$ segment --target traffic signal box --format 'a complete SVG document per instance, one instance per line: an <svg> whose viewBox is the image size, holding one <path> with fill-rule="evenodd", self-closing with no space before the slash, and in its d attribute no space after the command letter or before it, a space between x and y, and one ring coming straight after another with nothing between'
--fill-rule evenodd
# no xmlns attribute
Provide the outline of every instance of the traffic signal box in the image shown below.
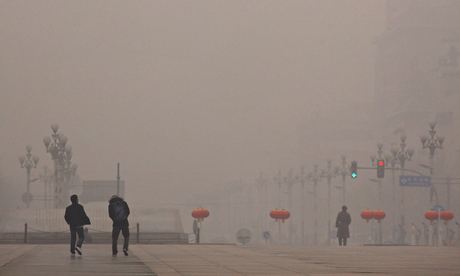
<svg viewBox="0 0 460 276"><path fill-rule="evenodd" d="M351 176L352 179L356 179L358 176L358 166L356 161L352 161L351 164L350 170Z"/></svg>
<svg viewBox="0 0 460 276"><path fill-rule="evenodd" d="M384 178L385 168L385 161L383 160L377 160L377 178Z"/></svg>

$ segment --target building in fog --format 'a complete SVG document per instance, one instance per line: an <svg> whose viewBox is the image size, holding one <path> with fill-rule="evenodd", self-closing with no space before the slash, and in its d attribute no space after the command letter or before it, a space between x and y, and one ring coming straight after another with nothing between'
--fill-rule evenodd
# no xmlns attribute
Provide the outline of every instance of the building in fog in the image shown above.
<svg viewBox="0 0 460 276"><path fill-rule="evenodd" d="M446 137L446 148L449 147L449 154L441 154L440 159L444 159L444 164L452 164L455 160L460 161L460 143L457 138L460 132L460 1L454 0L387 0L387 24L386 29L376 42L375 93L375 110L380 127L379 134L392 140L404 130L409 137L416 149L420 148L419 136L427 133L429 121L437 121L439 132ZM443 165L444 169L454 170ZM442 160L437 163L442 165Z"/></svg>

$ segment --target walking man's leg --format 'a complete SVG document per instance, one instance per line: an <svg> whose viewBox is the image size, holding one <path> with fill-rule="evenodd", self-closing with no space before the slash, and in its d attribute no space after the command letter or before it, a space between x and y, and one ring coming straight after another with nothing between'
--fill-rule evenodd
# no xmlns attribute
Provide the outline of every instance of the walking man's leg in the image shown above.
<svg viewBox="0 0 460 276"><path fill-rule="evenodd" d="M338 238L339 244L339 246L342 246L342 239L344 238L340 237Z"/></svg>
<svg viewBox="0 0 460 276"><path fill-rule="evenodd" d="M112 254L115 255L118 253L117 247L117 243L119 235L121 228L122 227L114 226L112 232Z"/></svg>
<svg viewBox="0 0 460 276"><path fill-rule="evenodd" d="M343 239L343 246L346 246L347 244L347 239L345 236Z"/></svg>
<svg viewBox="0 0 460 276"><path fill-rule="evenodd" d="M129 240L129 235L130 235L129 231L129 227L128 225L124 225L122 229L122 234L124 238L123 251L126 256L128 255L127 250L128 252Z"/></svg>
<svg viewBox="0 0 460 276"><path fill-rule="evenodd" d="M83 254L82 253L81 249L84 239L84 232L83 227L79 227L75 229L78 235L78 240L76 246L76 250L79 255Z"/></svg>
<svg viewBox="0 0 460 276"><path fill-rule="evenodd" d="M70 252L73 254L75 254L75 250L76 234L76 229L72 227L70 227L71 236L70 243Z"/></svg>

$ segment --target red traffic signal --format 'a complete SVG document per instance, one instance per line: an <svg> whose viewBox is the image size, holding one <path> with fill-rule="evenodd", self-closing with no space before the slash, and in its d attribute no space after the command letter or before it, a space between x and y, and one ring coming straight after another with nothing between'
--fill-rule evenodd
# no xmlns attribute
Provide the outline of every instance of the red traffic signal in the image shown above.
<svg viewBox="0 0 460 276"><path fill-rule="evenodd" d="M385 161L381 159L379 160L377 160L377 178L384 178L385 168Z"/></svg>

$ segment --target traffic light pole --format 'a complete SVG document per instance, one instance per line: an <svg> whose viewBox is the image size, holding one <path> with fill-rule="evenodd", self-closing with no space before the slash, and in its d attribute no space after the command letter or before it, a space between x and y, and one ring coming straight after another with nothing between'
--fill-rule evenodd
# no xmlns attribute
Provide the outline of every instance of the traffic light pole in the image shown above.
<svg viewBox="0 0 460 276"><path fill-rule="evenodd" d="M397 168L384 168L387 170L397 170L407 172L411 172L421 176L426 176L426 175L422 173L415 170L409 169L403 168L405 169ZM373 167L357 167L357 169L362 170L377 170L377 168Z"/></svg>

